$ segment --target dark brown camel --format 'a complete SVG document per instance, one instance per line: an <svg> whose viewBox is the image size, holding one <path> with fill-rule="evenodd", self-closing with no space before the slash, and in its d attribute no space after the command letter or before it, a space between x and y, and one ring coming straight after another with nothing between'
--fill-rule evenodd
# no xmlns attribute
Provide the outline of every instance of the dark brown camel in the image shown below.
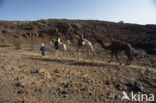
<svg viewBox="0 0 156 103"><path fill-rule="evenodd" d="M129 43L122 41L117 40L113 40L113 41L110 45L106 46L103 42L102 40L97 39L97 41L103 48L107 50L111 50L111 58L109 62L108 60L109 64L111 61L112 63L113 55L115 55L116 59L120 64L121 66L121 63L118 58L118 53L122 51L124 51L125 55L129 58L128 59L126 63L126 65L130 65L132 61L132 47Z"/></svg>

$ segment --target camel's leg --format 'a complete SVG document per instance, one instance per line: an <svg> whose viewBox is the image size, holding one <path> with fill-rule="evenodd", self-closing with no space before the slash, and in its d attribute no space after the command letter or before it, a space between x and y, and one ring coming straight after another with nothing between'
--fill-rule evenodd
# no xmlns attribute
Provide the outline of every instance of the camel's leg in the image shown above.
<svg viewBox="0 0 156 103"><path fill-rule="evenodd" d="M63 60L65 56L64 54L65 54L64 49L61 56Z"/></svg>
<svg viewBox="0 0 156 103"><path fill-rule="evenodd" d="M69 56L69 51L67 50L65 50L66 54L66 59L67 59L71 58Z"/></svg>
<svg viewBox="0 0 156 103"><path fill-rule="evenodd" d="M79 57L78 58L79 54L79 49L78 51L76 50L77 51L73 54L77 56L75 56L76 58L77 61Z"/></svg>
<svg viewBox="0 0 156 103"><path fill-rule="evenodd" d="M86 49L86 53L88 50L87 57L87 59L90 59L91 50L89 48L87 51L87 47Z"/></svg>
<svg viewBox="0 0 156 103"><path fill-rule="evenodd" d="M93 51L92 52L92 56L93 54L92 61L93 63L94 61L94 59L95 55Z"/></svg>
<svg viewBox="0 0 156 103"><path fill-rule="evenodd" d="M79 48L78 55L78 62L80 60L81 52L81 50Z"/></svg>
<svg viewBox="0 0 156 103"><path fill-rule="evenodd" d="M56 50L55 55L58 60L58 50Z"/></svg>
<svg viewBox="0 0 156 103"><path fill-rule="evenodd" d="M112 62L114 52L113 51L109 54L111 54L111 59L107 62L110 63Z"/></svg>
<svg viewBox="0 0 156 103"><path fill-rule="evenodd" d="M94 52L90 49L88 49L88 56L86 57L89 57L90 60L90 56L93 55L93 57L91 57L91 62L95 61L94 60ZM87 58L87 59L88 59L89 58Z"/></svg>
<svg viewBox="0 0 156 103"><path fill-rule="evenodd" d="M92 50L91 46L90 48L88 48L88 57L90 57L91 55L93 55L93 57L91 57L91 61L93 62L94 61L94 52ZM90 58L89 59L90 59Z"/></svg>
<svg viewBox="0 0 156 103"><path fill-rule="evenodd" d="M121 66L121 62L120 62L118 57L118 53L115 53L116 60L118 61Z"/></svg>
<svg viewBox="0 0 156 103"><path fill-rule="evenodd" d="M132 54L130 56L130 61L129 65L130 65L133 59Z"/></svg>
<svg viewBox="0 0 156 103"><path fill-rule="evenodd" d="M68 53L69 54L67 50L65 50L66 54L66 59L69 59L68 55L69 57Z"/></svg>
<svg viewBox="0 0 156 103"><path fill-rule="evenodd" d="M62 57L64 57L63 60L64 58L67 59L67 55L64 54L67 54L67 50L65 49L63 49Z"/></svg>
<svg viewBox="0 0 156 103"><path fill-rule="evenodd" d="M132 56L129 52L125 52L125 55L128 57L127 61L125 65L130 65L132 61Z"/></svg>
<svg viewBox="0 0 156 103"><path fill-rule="evenodd" d="M132 61L132 55L128 55L129 61L130 62L126 64L129 65L130 65Z"/></svg>
<svg viewBox="0 0 156 103"><path fill-rule="evenodd" d="M89 58L86 59L90 58L90 51L91 53L90 49L88 49L88 53L87 57Z"/></svg>
<svg viewBox="0 0 156 103"><path fill-rule="evenodd" d="M75 53L76 57L75 55L77 61L78 59L78 53Z"/></svg>

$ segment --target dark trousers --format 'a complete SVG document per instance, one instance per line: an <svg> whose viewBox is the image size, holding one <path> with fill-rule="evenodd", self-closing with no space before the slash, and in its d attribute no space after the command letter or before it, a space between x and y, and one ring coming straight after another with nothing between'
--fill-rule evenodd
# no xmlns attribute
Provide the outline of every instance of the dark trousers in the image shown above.
<svg viewBox="0 0 156 103"><path fill-rule="evenodd" d="M45 51L42 51L42 55L44 56L45 55Z"/></svg>

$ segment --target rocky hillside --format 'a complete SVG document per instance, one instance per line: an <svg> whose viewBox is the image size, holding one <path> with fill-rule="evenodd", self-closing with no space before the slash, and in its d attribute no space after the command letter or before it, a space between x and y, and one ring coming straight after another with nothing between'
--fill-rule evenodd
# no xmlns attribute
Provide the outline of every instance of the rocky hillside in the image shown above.
<svg viewBox="0 0 156 103"><path fill-rule="evenodd" d="M26 41L31 38L37 38L47 40L60 36L64 40L70 39L73 43L74 41L74 35L80 35L84 34L85 38L87 38L93 42L95 42L95 38L100 38L107 42L110 42L111 38L127 41L127 42L131 43L133 47L143 49L148 53L151 54L156 54L156 25L141 25L133 24L117 23L101 21L81 20L65 20L47 19L49 20L29 21L0 21L0 40L1 46L3 43L3 45L7 43L11 43L11 41L21 39L21 42Z"/></svg>

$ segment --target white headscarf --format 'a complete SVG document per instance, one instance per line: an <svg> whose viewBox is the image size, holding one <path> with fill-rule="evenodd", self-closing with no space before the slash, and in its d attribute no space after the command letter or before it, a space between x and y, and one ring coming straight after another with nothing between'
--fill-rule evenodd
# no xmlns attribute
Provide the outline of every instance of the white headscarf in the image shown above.
<svg viewBox="0 0 156 103"><path fill-rule="evenodd" d="M41 46L44 46L44 43L42 43Z"/></svg>

